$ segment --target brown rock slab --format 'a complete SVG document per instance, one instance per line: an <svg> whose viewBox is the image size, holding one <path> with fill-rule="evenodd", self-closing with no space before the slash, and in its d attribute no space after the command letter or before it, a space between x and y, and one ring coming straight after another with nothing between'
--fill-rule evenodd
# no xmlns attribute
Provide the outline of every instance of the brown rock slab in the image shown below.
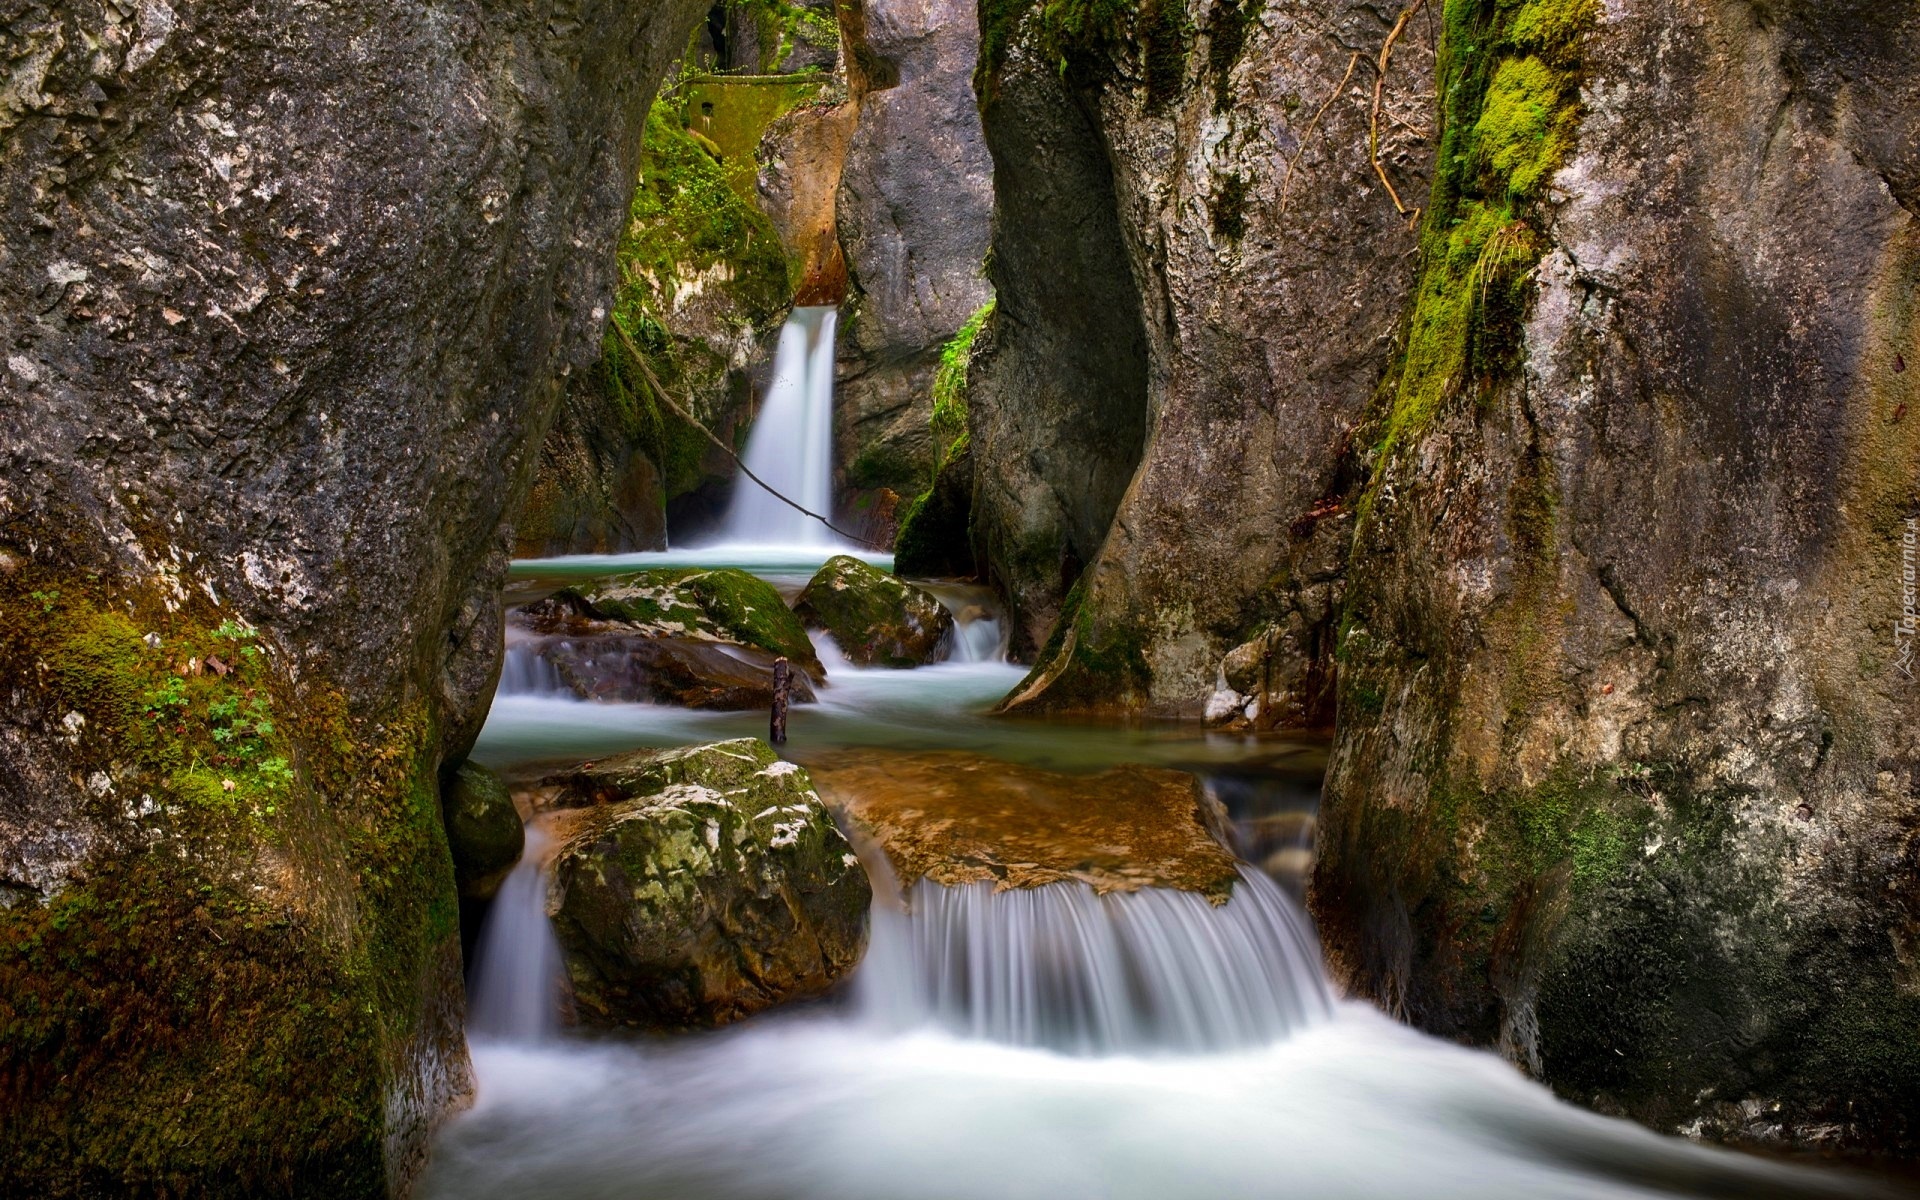
<svg viewBox="0 0 1920 1200"><path fill-rule="evenodd" d="M904 889L923 877L948 886L989 880L1004 890L1078 879L1101 893L1164 887L1200 892L1217 904L1226 901L1238 876L1237 861L1221 841L1224 819L1195 776L1171 769L1129 765L1090 775L1056 773L961 752L904 753L875 750L847 750L807 756L807 766L823 799L853 830L885 851Z"/></svg>

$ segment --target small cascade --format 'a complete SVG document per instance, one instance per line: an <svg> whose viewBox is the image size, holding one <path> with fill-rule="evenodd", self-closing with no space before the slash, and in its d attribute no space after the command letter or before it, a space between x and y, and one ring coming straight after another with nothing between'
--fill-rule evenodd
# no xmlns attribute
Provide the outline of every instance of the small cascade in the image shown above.
<svg viewBox="0 0 1920 1200"><path fill-rule="evenodd" d="M522 858L501 885L481 933L469 988L469 1031L480 1037L517 1042L541 1042L557 1035L562 967L560 951L546 909L547 888L546 835L537 824L528 824Z"/></svg>
<svg viewBox="0 0 1920 1200"><path fill-rule="evenodd" d="M1230 903L1216 907L1195 893L1154 888L1102 896L1083 884L1061 884L996 892L987 882L951 888L923 881L910 890L905 911L876 903L871 945L857 981L866 1018L896 1030L931 1024L965 1036L1079 1054L1219 1051L1273 1042L1331 1013L1332 999L1306 919L1269 878L1244 868Z"/></svg>
<svg viewBox="0 0 1920 1200"><path fill-rule="evenodd" d="M572 691L565 686L553 664L539 654L529 645L508 643L503 656L501 673L496 692L498 696L573 696Z"/></svg>
<svg viewBox="0 0 1920 1200"><path fill-rule="evenodd" d="M981 616L969 619L962 615L956 622L949 661L965 663L999 662L1005 659L1004 635L1000 621L991 617Z"/></svg>
<svg viewBox="0 0 1920 1200"><path fill-rule="evenodd" d="M746 468L780 494L811 511L825 516L831 509L833 391L837 310L832 307L796 307L779 334L771 383L753 427L743 458ZM733 543L814 546L831 546L839 540L819 521L801 513L743 474L736 482L733 499L722 527L722 540Z"/></svg>

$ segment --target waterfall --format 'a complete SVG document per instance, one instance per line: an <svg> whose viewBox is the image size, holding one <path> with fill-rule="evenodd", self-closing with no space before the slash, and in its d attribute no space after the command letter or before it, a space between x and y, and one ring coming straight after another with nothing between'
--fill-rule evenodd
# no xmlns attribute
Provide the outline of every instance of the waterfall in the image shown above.
<svg viewBox="0 0 1920 1200"><path fill-rule="evenodd" d="M557 1034L562 965L560 951L546 909L547 888L546 835L536 824L528 824L522 857L499 889L480 935L469 991L469 1030L479 1036L517 1042L543 1042Z"/></svg>
<svg viewBox="0 0 1920 1200"><path fill-rule="evenodd" d="M952 650L948 660L959 663L976 663L1005 661L1004 636L1000 620L983 616L971 618L957 617L952 637Z"/></svg>
<svg viewBox="0 0 1920 1200"><path fill-rule="evenodd" d="M542 656L530 645L509 643L504 650L500 679L496 691L497 696L573 696L572 691L565 686L553 664Z"/></svg>
<svg viewBox="0 0 1920 1200"><path fill-rule="evenodd" d="M831 515L832 415L837 310L831 307L796 307L779 333L771 385L753 425L743 459L746 467L773 489L812 512ZM818 520L805 516L742 474L736 481L734 495L721 532L725 542L776 545L828 546L840 540Z"/></svg>
<svg viewBox="0 0 1920 1200"><path fill-rule="evenodd" d="M1272 1042L1330 1013L1332 1001L1312 935L1292 901L1257 870L1245 869L1229 903L1217 907L1195 893L1154 888L1102 896L1078 882L996 892L988 882L948 888L922 880L909 891L904 909L876 902L871 944L857 981L863 1015L879 1024L901 1029L932 1024L966 1036L1082 1054L1223 1050Z"/></svg>

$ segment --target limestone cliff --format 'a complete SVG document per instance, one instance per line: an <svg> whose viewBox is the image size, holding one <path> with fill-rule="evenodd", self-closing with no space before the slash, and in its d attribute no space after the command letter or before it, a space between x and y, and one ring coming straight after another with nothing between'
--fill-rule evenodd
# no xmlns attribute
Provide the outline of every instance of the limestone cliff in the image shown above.
<svg viewBox="0 0 1920 1200"><path fill-rule="evenodd" d="M1804 1145L1913 1150L1920 1102L1920 826L1920 700L1896 633L1920 487L1915 361L1920 361L1919 18L1910 7L1640 0L1446 5L1440 171L1425 219L1422 277L1403 353L1364 436L1375 469L1362 497L1340 641L1338 733L1327 787L1314 900L1331 959L1353 987L1436 1032L1493 1044L1570 1097L1665 1128Z"/></svg>
<svg viewBox="0 0 1920 1200"><path fill-rule="evenodd" d="M971 386L976 538L1015 614L1015 649L1039 659L1011 709L1133 709L1199 715L1228 649L1257 637L1284 641L1294 679L1266 709L1311 724L1328 710L1323 664L1347 523L1339 506L1346 442L1389 360L1392 338L1414 280L1412 207L1426 191L1434 27L1387 4L1217 3L998 5L979 84L997 187L992 267L1000 304L978 351Z"/></svg>
<svg viewBox="0 0 1920 1200"><path fill-rule="evenodd" d="M435 1120L466 1091L454 882L439 811L437 771L471 743L498 670L503 514L524 486L563 374L592 364L610 300L613 259L651 93L698 16L696 5L587 3L560 13L492 3L292 6L76 3L19 7L8 17L0 131L0 680L0 1112L0 1190L12 1194L376 1195L405 1192Z"/></svg>

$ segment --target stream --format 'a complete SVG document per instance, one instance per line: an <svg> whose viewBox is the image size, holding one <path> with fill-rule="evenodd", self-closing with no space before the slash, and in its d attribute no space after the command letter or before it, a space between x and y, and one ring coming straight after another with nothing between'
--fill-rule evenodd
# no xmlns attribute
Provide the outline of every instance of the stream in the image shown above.
<svg viewBox="0 0 1920 1200"><path fill-rule="evenodd" d="M1000 625L984 590L942 586L937 594L962 620L949 661L905 671L852 667L824 637L817 644L829 676L817 703L793 708L787 756L802 765L826 752L962 750L1023 767L1082 773L1134 762L1193 771L1228 812L1242 865L1231 901L1217 908L1195 893L1156 889L1099 896L1079 882L1008 891L918 883L903 907L887 879L876 878L869 949L850 981L824 1000L788 1006L716 1032L656 1037L567 1034L553 1020L560 970L544 911L538 832L487 918L470 982L476 1103L441 1130L421 1194L430 1198L593 1200L1221 1200L1262 1197L1572 1198L1678 1196L1864 1196L1877 1186L1860 1175L1791 1165L1667 1137L1566 1104L1498 1057L1423 1035L1334 990L1301 903L1326 744L1316 737L1220 735L1186 724L1117 724L996 718L987 712L1024 674L1002 659ZM575 700L529 648L509 643L502 683L473 757L514 779L609 752L765 735L766 715ZM532 600L566 582L655 565L743 566L791 596L834 549L809 537L776 544L516 563L509 601ZM782 342L815 378L831 321L816 321ZM813 412L777 418L792 439L819 424ZM735 509L784 526L788 516L756 503Z"/></svg>

